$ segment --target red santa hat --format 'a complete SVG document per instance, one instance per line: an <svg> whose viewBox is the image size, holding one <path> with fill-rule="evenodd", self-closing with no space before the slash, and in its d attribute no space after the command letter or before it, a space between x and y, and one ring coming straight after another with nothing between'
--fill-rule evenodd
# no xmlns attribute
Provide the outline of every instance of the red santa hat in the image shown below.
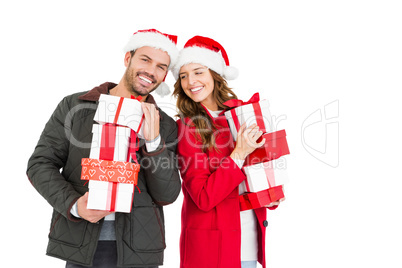
<svg viewBox="0 0 402 268"><path fill-rule="evenodd" d="M173 67L172 71L175 78L178 79L180 68L185 65L191 63L197 63L205 66L214 71L223 77L228 80L232 80L238 77L238 69L229 65L229 60L225 50L219 43L214 40L210 38L199 36L195 36L188 40L184 47L180 52L176 63Z"/></svg>
<svg viewBox="0 0 402 268"><path fill-rule="evenodd" d="M178 58L179 52L176 46L177 42L177 36L173 35L166 34L158 31L154 29L148 29L146 30L140 30L134 33L127 44L124 48L124 52L134 51L139 48L146 46L152 47L167 52L170 58L169 71L174 66ZM158 94L162 96L168 95L170 92L168 85L163 81L165 81L166 75L164 79L155 91Z"/></svg>

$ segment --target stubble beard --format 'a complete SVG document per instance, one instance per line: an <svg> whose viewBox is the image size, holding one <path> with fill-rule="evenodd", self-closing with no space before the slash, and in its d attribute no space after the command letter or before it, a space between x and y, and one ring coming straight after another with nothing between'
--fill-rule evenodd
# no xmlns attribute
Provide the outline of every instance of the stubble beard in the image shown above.
<svg viewBox="0 0 402 268"><path fill-rule="evenodd" d="M144 88L140 85L136 85L134 81L135 81L135 77L139 75L140 74L145 74L155 80L154 77L142 72L140 72L134 73L131 69L131 61L130 64L126 70L125 75L124 74L125 79L124 79L128 90L133 94L138 96L142 96L142 97L146 96L152 92L158 87L160 83L154 85L156 86L149 91L145 88ZM140 90L143 89L145 90Z"/></svg>

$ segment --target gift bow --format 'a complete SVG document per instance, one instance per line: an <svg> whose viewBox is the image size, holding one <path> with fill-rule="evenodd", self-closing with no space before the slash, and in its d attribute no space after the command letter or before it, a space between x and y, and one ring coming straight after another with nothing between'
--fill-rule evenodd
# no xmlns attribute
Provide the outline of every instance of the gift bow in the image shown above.
<svg viewBox="0 0 402 268"><path fill-rule="evenodd" d="M247 102L241 101L243 100L234 99L224 102L223 104L229 107L234 108L241 106L247 105L248 104L252 104L253 107L256 115L257 124L262 132L265 133L266 131L265 123L264 123L260 105L259 104L260 99L259 94L257 91ZM236 130L239 131L240 127L240 123L237 117L235 109L230 109L230 113L232 114L232 118L234 122Z"/></svg>
<svg viewBox="0 0 402 268"><path fill-rule="evenodd" d="M135 99L139 101L143 100L142 99L142 95L141 97L140 95L136 97L133 95L131 95L131 99Z"/></svg>
<svg viewBox="0 0 402 268"><path fill-rule="evenodd" d="M246 102L243 101L238 99L232 99L225 102L223 104L229 107L234 108L240 106L249 104L254 103L256 103L260 101L259 93L257 92Z"/></svg>

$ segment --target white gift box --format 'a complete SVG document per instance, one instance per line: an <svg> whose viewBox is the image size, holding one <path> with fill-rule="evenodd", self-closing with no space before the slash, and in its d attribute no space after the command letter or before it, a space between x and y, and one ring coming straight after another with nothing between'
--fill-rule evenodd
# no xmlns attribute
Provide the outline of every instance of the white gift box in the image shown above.
<svg viewBox="0 0 402 268"><path fill-rule="evenodd" d="M257 192L287 183L288 181L287 171L281 161L285 161L283 157L278 159L274 160L253 165L249 166L243 167L243 169L247 177L246 180L246 187L248 192Z"/></svg>
<svg viewBox="0 0 402 268"><path fill-rule="evenodd" d="M99 103L94 118L95 121L102 125L103 124L110 123L128 127L135 131L140 136L138 137L143 137L142 123L143 121L143 112L141 106L141 104L138 100L114 96L111 95L101 94L99 99Z"/></svg>
<svg viewBox="0 0 402 268"><path fill-rule="evenodd" d="M259 125L260 129L265 129L264 133L269 133L275 130L274 129L272 124L272 120L269 108L269 103L266 99L258 102L261 111L260 115L256 114L253 104L248 104L241 106L235 108L224 113L227 119L234 141L236 141L237 137L238 128L245 123L247 128L248 127L253 124ZM238 125L237 127L235 121L233 118L234 114L237 116ZM259 122L263 122L263 125L259 124Z"/></svg>
<svg viewBox="0 0 402 268"><path fill-rule="evenodd" d="M115 195L114 207L114 211L119 212L125 212L129 213L131 209L134 190L134 184L120 183L116 183L104 181L89 180L88 186L89 188L89 193L87 207L89 209L106 210L110 211L112 202L113 195ZM127 159L131 129L126 127L116 127L116 132L113 156L113 161L127 161ZM94 124L92 130L93 136L89 158L100 159L101 146L103 125Z"/></svg>
<svg viewBox="0 0 402 268"><path fill-rule="evenodd" d="M134 189L134 184L119 183L105 182L93 180L89 180L89 192L87 208L90 209L105 210L110 211L112 204L112 200L114 197L114 212L123 212L128 213L131 211ZM113 187L117 187L114 191ZM112 196L115 194L115 197Z"/></svg>
<svg viewBox="0 0 402 268"><path fill-rule="evenodd" d="M113 161L128 161L127 156L129 145L131 131L130 128L124 127L116 127L116 132L114 148L114 152ZM89 158L100 159L101 142L102 138L102 133L103 125L94 124L92 130L92 140L90 154Z"/></svg>

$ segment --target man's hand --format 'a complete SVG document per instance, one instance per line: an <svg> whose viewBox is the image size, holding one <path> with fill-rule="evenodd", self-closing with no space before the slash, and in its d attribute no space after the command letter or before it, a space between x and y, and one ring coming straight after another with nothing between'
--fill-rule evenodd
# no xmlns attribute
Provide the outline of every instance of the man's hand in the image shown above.
<svg viewBox="0 0 402 268"><path fill-rule="evenodd" d="M87 192L77 200L77 205L78 215L82 218L92 223L96 223L103 218L108 215L112 213L112 212L101 210L97 210L87 209L88 196L89 192Z"/></svg>
<svg viewBox="0 0 402 268"><path fill-rule="evenodd" d="M143 123L143 132L145 140L149 141L153 140L157 137L159 136L159 128L160 130L159 119L160 121L159 110L154 106L156 105L152 104L143 102L141 104L145 119Z"/></svg>

